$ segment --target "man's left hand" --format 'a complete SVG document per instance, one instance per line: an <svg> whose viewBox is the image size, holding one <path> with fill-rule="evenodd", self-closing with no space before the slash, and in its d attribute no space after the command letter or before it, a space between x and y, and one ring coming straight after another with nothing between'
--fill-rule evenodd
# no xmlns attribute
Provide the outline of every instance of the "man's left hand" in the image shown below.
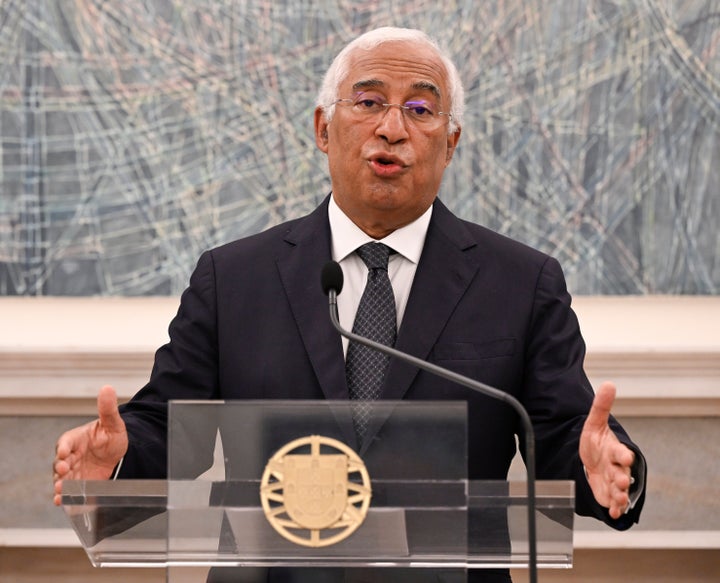
<svg viewBox="0 0 720 583"><path fill-rule="evenodd" d="M613 383L606 382L601 385L596 394L591 409L584 425L580 440L579 453L586 472L587 478L595 498L600 505L609 509L610 516L614 519L619 518L629 507L629 490L632 482L631 469L635 459L635 453L620 442L608 423L611 409L615 399L616 388Z"/></svg>

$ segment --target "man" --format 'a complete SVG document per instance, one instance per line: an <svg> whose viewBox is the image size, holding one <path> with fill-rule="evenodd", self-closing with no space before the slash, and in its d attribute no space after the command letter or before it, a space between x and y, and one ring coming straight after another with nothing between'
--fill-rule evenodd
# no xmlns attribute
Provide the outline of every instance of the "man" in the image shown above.
<svg viewBox="0 0 720 583"><path fill-rule="evenodd" d="M346 376L344 351L352 351L327 322L327 303L318 283L320 269L330 258L340 262L347 283L337 302L341 324L351 328L369 272L356 249L369 242L381 242L392 250L387 268L395 301L397 332L395 347L514 394L530 412L536 433L538 478L576 480L576 510L624 530L636 522L644 499L644 458L609 413L616 393L613 384L602 385L595 398L583 370L584 346L559 264L554 259L452 215L437 198L445 168L450 164L462 131L463 90L455 67L423 32L384 27L357 38L340 53L327 72L315 112L316 145L328 158L333 194L312 214L208 252L201 257L170 328L170 342L158 350L150 381L119 413L113 389L103 387L98 398L99 419L62 435L58 442L54 470L56 504L64 479L107 479L117 470L118 477L165 477L166 403L169 399L349 399L351 394ZM518 420L510 409L393 360L382 375L381 399L462 399L469 402L469 476L473 479L505 479L514 452ZM510 581L507 573L472 573L473 580Z"/></svg>

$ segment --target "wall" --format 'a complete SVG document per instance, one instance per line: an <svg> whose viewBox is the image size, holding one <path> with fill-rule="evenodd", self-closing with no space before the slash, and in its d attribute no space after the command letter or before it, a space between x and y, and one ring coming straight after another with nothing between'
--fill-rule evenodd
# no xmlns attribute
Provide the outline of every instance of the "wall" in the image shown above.
<svg viewBox="0 0 720 583"><path fill-rule="evenodd" d="M441 198L459 214L555 255L562 263L574 294L717 294L720 287L718 245L720 158L720 68L717 9L713 0L529 0L362 2L327 0L193 0L125 0L121 2L9 1L0 6L0 295L126 296L178 294L202 250L308 212L329 192L325 157L316 149L312 129L314 101L322 75L339 48L363 30L390 24L423 28L437 36L457 62L467 92L460 146L445 177Z"/></svg>

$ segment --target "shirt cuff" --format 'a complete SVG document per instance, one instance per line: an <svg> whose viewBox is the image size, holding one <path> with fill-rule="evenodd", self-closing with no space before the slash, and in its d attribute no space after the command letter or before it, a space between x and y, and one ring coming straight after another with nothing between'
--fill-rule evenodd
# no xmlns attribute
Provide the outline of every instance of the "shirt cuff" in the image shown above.
<svg viewBox="0 0 720 583"><path fill-rule="evenodd" d="M633 509L643 494L645 487L646 465L644 457L636 452L635 453L635 461L631 469L631 474L632 482L629 491L629 502L626 514Z"/></svg>
<svg viewBox="0 0 720 583"><path fill-rule="evenodd" d="M116 466L112 474L110 479L112 480L116 480L117 479L124 460L124 456L123 456Z"/></svg>

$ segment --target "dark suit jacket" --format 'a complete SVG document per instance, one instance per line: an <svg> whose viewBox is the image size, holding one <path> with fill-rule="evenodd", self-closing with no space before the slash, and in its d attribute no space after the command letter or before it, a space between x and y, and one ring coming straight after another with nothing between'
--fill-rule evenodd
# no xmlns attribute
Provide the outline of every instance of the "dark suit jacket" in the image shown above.
<svg viewBox="0 0 720 583"><path fill-rule="evenodd" d="M158 350L150 381L122 410L130 436L130 446L119 476L165 477L166 403L167 399L348 399L341 339L328 320L328 302L319 283L321 268L332 257L326 200L314 213L202 254L170 329L170 342ZM643 500L627 515L615 521L595 501L583 475L577 442L594 394L583 370L585 348L559 263L552 258L482 227L456 218L438 199L395 346L399 349L511 393L525 405L535 425L537 476L541 479L572 479L576 481L576 511L581 514L594 516L617 528L629 528L637 519ZM427 400L462 399L469 403L469 477L473 479L504 479L515 452L515 434L521 432L517 416L509 407L395 360L391 362L382 398ZM612 419L613 427L622 441L634 447L622 428Z"/></svg>

